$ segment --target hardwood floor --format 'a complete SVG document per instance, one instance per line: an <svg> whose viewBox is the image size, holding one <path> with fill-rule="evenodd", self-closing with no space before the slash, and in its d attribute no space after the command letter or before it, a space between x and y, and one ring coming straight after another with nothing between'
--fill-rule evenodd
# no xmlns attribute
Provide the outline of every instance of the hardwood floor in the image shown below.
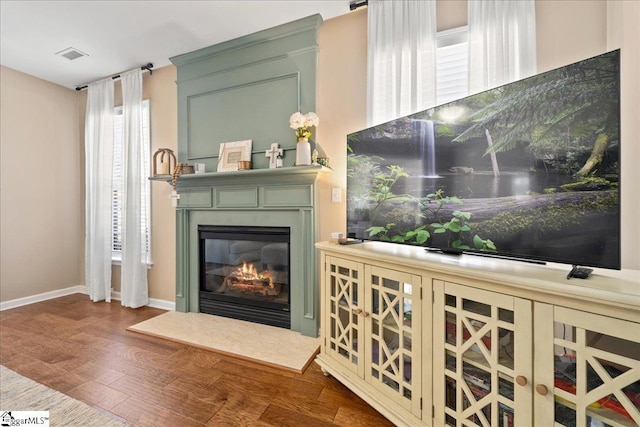
<svg viewBox="0 0 640 427"><path fill-rule="evenodd" d="M127 327L160 314L165 311L146 307L134 310L121 307L119 301L108 303L92 303L86 295L77 294L0 312L0 364L51 388L109 412L135 426L179 425L184 426L392 426L390 422L331 377L325 377L314 362L302 375L236 359L185 345L125 331Z"/></svg>

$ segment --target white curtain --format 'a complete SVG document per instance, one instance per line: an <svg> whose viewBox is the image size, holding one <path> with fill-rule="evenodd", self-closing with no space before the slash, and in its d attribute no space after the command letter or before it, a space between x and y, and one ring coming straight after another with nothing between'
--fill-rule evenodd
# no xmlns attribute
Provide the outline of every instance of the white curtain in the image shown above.
<svg viewBox="0 0 640 427"><path fill-rule="evenodd" d="M368 0L368 56L367 79L367 121L370 126L391 120L432 107L436 100L436 11L435 0L416 1L412 0Z"/></svg>
<svg viewBox="0 0 640 427"><path fill-rule="evenodd" d="M142 72L139 68L122 74L123 123L122 170L123 185L122 230L123 236L121 270L121 302L123 306L134 308L140 307L148 304L146 230L148 226L142 213L146 197L146 186L142 184L147 178L144 174L144 158L145 152L142 128Z"/></svg>
<svg viewBox="0 0 640 427"><path fill-rule="evenodd" d="M95 302L103 300L110 302L112 242L112 184L114 113L114 87L113 80L109 78L88 85L85 130L85 179L86 195L85 210L86 220L85 239L85 281L90 299Z"/></svg>
<svg viewBox="0 0 640 427"><path fill-rule="evenodd" d="M536 74L536 33L535 0L468 0L469 53L469 90L471 94L479 92Z"/></svg>

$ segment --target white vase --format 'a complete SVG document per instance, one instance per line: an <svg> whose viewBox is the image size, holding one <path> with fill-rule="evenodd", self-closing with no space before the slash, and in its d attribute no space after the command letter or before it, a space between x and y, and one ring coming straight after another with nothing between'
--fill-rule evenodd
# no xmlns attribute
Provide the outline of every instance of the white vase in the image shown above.
<svg viewBox="0 0 640 427"><path fill-rule="evenodd" d="M311 165L311 153L310 144L307 138L299 138L297 143L296 150L296 166L305 165Z"/></svg>

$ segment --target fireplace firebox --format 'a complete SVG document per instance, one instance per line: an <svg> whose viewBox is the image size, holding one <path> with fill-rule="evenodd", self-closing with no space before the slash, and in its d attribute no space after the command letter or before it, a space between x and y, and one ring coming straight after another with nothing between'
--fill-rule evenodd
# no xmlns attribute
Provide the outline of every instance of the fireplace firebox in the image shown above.
<svg viewBox="0 0 640 427"><path fill-rule="evenodd" d="M290 287L289 283L290 269L290 229L285 227L224 226L207 225L198 225L199 240L200 300L200 312L275 326L289 329L291 325L290 312Z"/></svg>

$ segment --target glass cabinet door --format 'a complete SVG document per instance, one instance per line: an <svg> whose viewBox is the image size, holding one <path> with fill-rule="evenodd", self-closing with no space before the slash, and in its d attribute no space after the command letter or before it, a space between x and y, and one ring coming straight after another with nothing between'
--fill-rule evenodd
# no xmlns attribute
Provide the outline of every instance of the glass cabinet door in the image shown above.
<svg viewBox="0 0 640 427"><path fill-rule="evenodd" d="M446 282L434 281L434 352L434 397L436 425L499 427L532 426L532 409L530 387L532 369L531 348L531 302L506 295L490 292Z"/></svg>
<svg viewBox="0 0 640 427"><path fill-rule="evenodd" d="M536 348L536 385L535 392L536 423L548 423L556 426L621 427L640 426L640 325L632 322L566 308L537 303L535 307L536 317L536 342L541 341ZM538 340L538 332L550 335L545 340Z"/></svg>
<svg viewBox="0 0 640 427"><path fill-rule="evenodd" d="M401 272L369 266L365 267L367 298L367 309L364 315L368 320L365 324L369 347L366 354L366 378L373 386L407 410L420 417L422 412L420 407L422 372L420 332L422 323L420 294L421 290L421 277Z"/></svg>
<svg viewBox="0 0 640 427"><path fill-rule="evenodd" d="M361 377L364 377L364 370L362 352L363 329L364 298L361 298L362 292L362 264L334 257L326 257L325 271L326 321L325 326L329 332L327 336L326 350L329 355L344 366Z"/></svg>

